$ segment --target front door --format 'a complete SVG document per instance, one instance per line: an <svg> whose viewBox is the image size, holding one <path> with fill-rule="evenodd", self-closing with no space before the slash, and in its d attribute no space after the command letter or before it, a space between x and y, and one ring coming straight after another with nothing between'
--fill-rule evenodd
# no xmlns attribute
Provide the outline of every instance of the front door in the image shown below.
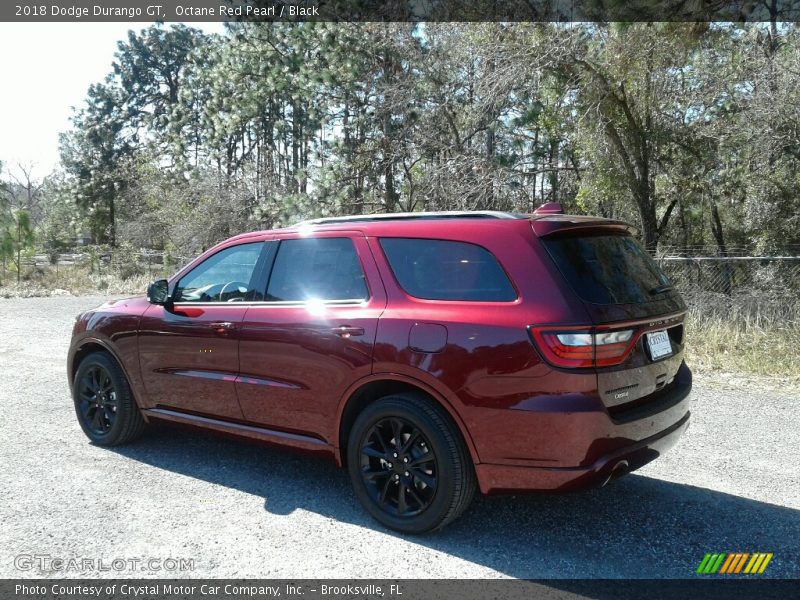
<svg viewBox="0 0 800 600"><path fill-rule="evenodd" d="M212 255L197 265L176 282L171 295L174 302L168 306L151 305L143 315L139 335L140 366L150 405L230 419L243 419L236 393L235 382L239 366L239 330L249 302L262 300L264 286L265 242L256 242L227 247Z"/></svg>
<svg viewBox="0 0 800 600"><path fill-rule="evenodd" d="M373 348L379 316L386 306L386 295L365 238L358 232L317 233L314 237L288 236L280 240L271 270L265 302L249 306L241 327L240 338L240 376L237 381L239 399L246 419L271 428L313 435L331 442L339 399L352 382L371 373Z"/></svg>

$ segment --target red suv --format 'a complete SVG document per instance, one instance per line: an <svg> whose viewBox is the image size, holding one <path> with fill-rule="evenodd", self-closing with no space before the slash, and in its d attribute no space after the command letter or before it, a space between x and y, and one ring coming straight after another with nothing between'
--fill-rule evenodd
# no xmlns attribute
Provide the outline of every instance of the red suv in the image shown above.
<svg viewBox="0 0 800 600"><path fill-rule="evenodd" d="M647 463L673 444L688 426L691 373L683 361L685 304L623 222L591 217L564 215L548 205L531 215L491 212L390 214L313 220L290 228L242 234L213 247L169 279L151 283L146 297L112 301L78 316L68 357L68 372L79 423L93 443L110 446L133 441L151 419L210 429L327 456L348 468L357 497L376 520L393 529L417 534L444 526L463 512L475 492L564 491L599 485Z"/></svg>

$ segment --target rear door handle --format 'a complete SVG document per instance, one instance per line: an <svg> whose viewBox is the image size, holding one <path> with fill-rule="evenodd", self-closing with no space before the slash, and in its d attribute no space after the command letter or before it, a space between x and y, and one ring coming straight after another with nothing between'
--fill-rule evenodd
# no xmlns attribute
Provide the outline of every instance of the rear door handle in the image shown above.
<svg viewBox="0 0 800 600"><path fill-rule="evenodd" d="M365 334L364 328L360 327L351 326L343 325L338 327L332 328L332 332L340 337L345 338L349 338L353 336L360 336Z"/></svg>
<svg viewBox="0 0 800 600"><path fill-rule="evenodd" d="M223 333L230 330L234 329L234 323L230 322L212 322L208 325L219 333Z"/></svg>

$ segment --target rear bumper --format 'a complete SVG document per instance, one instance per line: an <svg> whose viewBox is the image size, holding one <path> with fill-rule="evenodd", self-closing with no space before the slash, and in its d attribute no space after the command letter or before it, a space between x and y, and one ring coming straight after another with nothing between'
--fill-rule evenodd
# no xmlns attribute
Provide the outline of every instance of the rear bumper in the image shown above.
<svg viewBox="0 0 800 600"><path fill-rule="evenodd" d="M652 461L673 446L688 428L690 417L688 411L684 417L670 428L656 435L603 456L588 467L564 468L543 468L485 464L476 465L476 472L482 494L490 494L529 491L554 492L567 492L601 486L612 479L637 469Z"/></svg>
<svg viewBox="0 0 800 600"><path fill-rule="evenodd" d="M497 461L488 460L476 465L476 473L481 491L485 494L528 491L567 492L604 485L611 479L637 469L652 461L673 446L688 428L692 379L690 370L683 364L676 375L674 385L662 393L655 394L650 401L613 418L603 406L585 396L575 397L575 402L586 402L586 410L575 410L574 401L569 411L496 411L514 415L512 420L505 420L507 439L516 440L519 450L523 444L528 448L545 448L547 453L546 461L530 453L525 461L521 451L513 462L503 457Z"/></svg>

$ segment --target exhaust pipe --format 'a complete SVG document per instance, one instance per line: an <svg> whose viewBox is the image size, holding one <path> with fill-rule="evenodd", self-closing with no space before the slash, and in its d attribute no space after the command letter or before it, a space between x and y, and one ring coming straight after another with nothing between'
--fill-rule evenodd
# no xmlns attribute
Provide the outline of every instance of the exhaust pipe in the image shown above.
<svg viewBox="0 0 800 600"><path fill-rule="evenodd" d="M628 473L629 469L629 464L627 460L620 460L614 465L605 481L603 482L601 488L608 484L611 480L617 479Z"/></svg>

